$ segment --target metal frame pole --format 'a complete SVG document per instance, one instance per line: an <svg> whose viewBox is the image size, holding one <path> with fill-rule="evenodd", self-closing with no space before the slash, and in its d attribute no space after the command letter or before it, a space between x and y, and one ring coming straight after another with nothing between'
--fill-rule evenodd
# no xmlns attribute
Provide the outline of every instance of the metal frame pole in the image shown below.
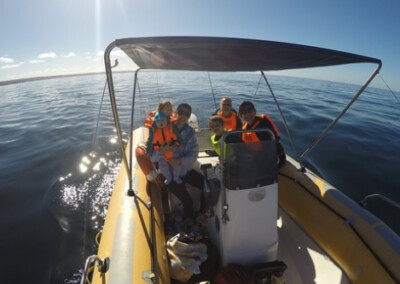
<svg viewBox="0 0 400 284"><path fill-rule="evenodd" d="M115 96L112 73L111 69L110 56L112 49L116 46L114 41L106 49L104 55L105 66L108 86L113 115L118 138L123 161L129 180L132 180L132 175L131 171L125 151L123 144L122 137L122 133L120 124Z"/></svg>
<svg viewBox="0 0 400 284"><path fill-rule="evenodd" d="M301 157L299 156L297 151L293 140L290 132L285 118L282 112L279 104L272 89L272 88L269 83L266 76L262 70L261 71L262 77L263 77L268 87L276 105L284 124L284 126L286 133L287 133L291 143L291 145L294 151L301 168L302 169L304 169L304 165L302 163Z"/></svg>
<svg viewBox="0 0 400 284"><path fill-rule="evenodd" d="M134 82L132 99L131 116L130 135L130 144L129 142L130 147L130 151L129 162L130 168L132 168L133 162L132 164L133 154L133 137L134 117L134 111L136 92L136 88L138 80L137 77L138 73L141 69L140 68L135 71ZM128 192L130 192L133 190L132 183L132 177L130 177L129 182L129 188Z"/></svg>
<svg viewBox="0 0 400 284"><path fill-rule="evenodd" d="M345 113L357 99L365 89L379 72L382 66L382 63L379 63L377 68L375 70L366 81L352 99L345 107L342 111L328 126L313 142L304 152L300 157L302 159L307 155L308 155L313 148L323 139L329 130L333 128L333 127L337 122Z"/></svg>

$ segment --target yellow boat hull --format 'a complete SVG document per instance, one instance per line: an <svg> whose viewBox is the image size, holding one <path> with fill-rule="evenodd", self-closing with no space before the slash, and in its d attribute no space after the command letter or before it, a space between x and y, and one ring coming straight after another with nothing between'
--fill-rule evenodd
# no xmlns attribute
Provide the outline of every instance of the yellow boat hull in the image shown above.
<svg viewBox="0 0 400 284"><path fill-rule="evenodd" d="M333 187L310 171L304 173L298 170L299 166L290 156L285 166L280 169L278 194L279 206L324 253L331 260L340 268L344 277L352 283L362 284L371 283L400 283L400 252L398 236L383 223ZM129 187L124 165L122 165L115 185L104 226L98 253L101 259L110 257L110 269L103 275L95 269L92 284L148 283L153 270L157 276L157 283L170 283L168 261L166 252L162 210L161 195L157 187L151 185L152 198L151 196L152 212L146 206L127 193ZM132 175L133 179L133 188L141 199L146 202L150 201L146 188L148 183L133 157ZM147 133L142 127L134 131L132 142L134 146L143 142ZM155 215L151 223L150 214Z"/></svg>

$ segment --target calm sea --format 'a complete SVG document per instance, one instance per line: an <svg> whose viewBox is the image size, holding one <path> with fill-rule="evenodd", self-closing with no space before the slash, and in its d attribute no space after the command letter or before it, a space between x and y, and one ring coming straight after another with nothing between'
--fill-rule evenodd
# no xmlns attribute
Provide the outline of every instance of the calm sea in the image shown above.
<svg viewBox="0 0 400 284"><path fill-rule="evenodd" d="M106 93L96 136L95 132L105 79L103 74L52 79L0 86L0 283L78 283L81 269L87 256L96 252L94 237L102 227L113 186L113 181L119 168L120 158L107 91ZM380 89L368 88L326 137L307 157L306 164L333 185L357 202L368 194L380 193L400 203L400 106L390 92ZM259 84L260 75L254 74L237 74L230 76L223 74L211 74L211 86L207 73L198 72L191 74L180 72L170 73L152 72L140 74L136 102L135 125L140 125L147 110L154 109L160 99L170 98L176 105L181 102L190 103L201 124L205 124L208 116L215 110L214 93L217 101L223 94L232 97L236 109L243 99L252 100L256 105L258 112L270 115L278 125L286 151L295 156L278 113L264 83ZM357 90L357 86L331 82L272 76L269 79L288 123L298 152L302 153L307 147L340 111ZM114 78L120 108L119 112L125 131L129 133L133 73L117 73ZM369 207L400 233L399 214L389 206L378 201L371 201Z"/></svg>

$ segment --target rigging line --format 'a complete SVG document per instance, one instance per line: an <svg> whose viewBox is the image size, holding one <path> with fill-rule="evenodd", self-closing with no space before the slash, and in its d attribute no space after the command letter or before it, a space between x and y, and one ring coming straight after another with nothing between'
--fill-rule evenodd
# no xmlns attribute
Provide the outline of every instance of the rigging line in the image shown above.
<svg viewBox="0 0 400 284"><path fill-rule="evenodd" d="M156 70L156 75L157 89L157 93L159 101L160 103L161 99L160 95L159 82L158 77L158 73Z"/></svg>
<svg viewBox="0 0 400 284"><path fill-rule="evenodd" d="M256 90L254 96L255 99L257 94L262 78L262 75L260 75L260 78L258 82Z"/></svg>
<svg viewBox="0 0 400 284"><path fill-rule="evenodd" d="M92 140L92 147L93 149L96 145L97 136L99 123L102 107L104 99L105 92L107 84L107 80L106 79L105 84L103 90L101 101L99 108L99 109L96 126L94 134ZM110 67L113 68L119 65L118 59L116 59L114 65Z"/></svg>
<svg viewBox="0 0 400 284"><path fill-rule="evenodd" d="M107 85L107 79L106 79L103 90L100 104L99 109L96 126L94 134L92 140L92 149L96 147L97 136L99 123L102 107L104 99L105 92ZM83 242L83 250L81 251L85 251L86 246L87 232L87 216L89 197L88 199L89 190L90 186L87 187L87 192L85 196L85 208L84 221ZM116 58L114 65L110 67L112 68L118 66L118 60Z"/></svg>
<svg viewBox="0 0 400 284"><path fill-rule="evenodd" d="M142 92L140 86L139 79L137 83L138 93L138 97L141 97L139 98L144 99L144 96L142 96ZM146 111L144 109L140 108L139 109L139 114L138 114L140 118L142 118L146 116Z"/></svg>
<svg viewBox="0 0 400 284"><path fill-rule="evenodd" d="M400 100L399 99L394 92L389 86L380 74L379 75L379 76L386 86L390 91L397 102L398 103L400 103Z"/></svg>
<svg viewBox="0 0 400 284"><path fill-rule="evenodd" d="M210 85L213 97L215 108L216 111L217 109L217 105L214 92L211 79L209 72L207 72L209 81L210 83Z"/></svg>
<svg viewBox="0 0 400 284"><path fill-rule="evenodd" d="M285 130L288 136L293 150L296 156L301 168L305 167L304 166L301 157L298 153L296 148L286 120L283 114L275 95L271 86L266 76L262 70L261 71L261 75L264 79L274 100L281 117L282 118Z"/></svg>
<svg viewBox="0 0 400 284"><path fill-rule="evenodd" d="M104 85L101 101L99 108L98 116L95 131L92 140L92 148L95 148L96 146L97 135L99 123L102 107L104 99L105 92L107 84L107 79Z"/></svg>

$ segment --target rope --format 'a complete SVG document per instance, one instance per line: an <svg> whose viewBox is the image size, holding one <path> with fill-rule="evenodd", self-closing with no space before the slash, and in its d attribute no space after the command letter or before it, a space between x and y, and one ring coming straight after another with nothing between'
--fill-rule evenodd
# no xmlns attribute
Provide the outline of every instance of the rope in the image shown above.
<svg viewBox="0 0 400 284"><path fill-rule="evenodd" d="M91 280L89 278L89 274L93 273L95 266L95 264L89 268L85 276L84 275L85 279L85 283L87 284L91 284Z"/></svg>
<svg viewBox="0 0 400 284"><path fill-rule="evenodd" d="M254 96L255 99L257 94L262 78L262 75L260 75L260 78L258 82Z"/></svg>
<svg viewBox="0 0 400 284"><path fill-rule="evenodd" d="M157 93L159 101L161 101L160 91L159 86L158 73L156 70L156 74L157 88ZM140 88L139 91L140 93Z"/></svg>
<svg viewBox="0 0 400 284"><path fill-rule="evenodd" d="M101 113L103 103L104 99L105 92L107 84L107 80L106 79L105 84L103 90L101 101L99 108L98 116L96 125L95 132L92 139L92 146L93 148L97 145L95 145L97 138L98 127ZM110 67L113 68L119 65L118 59L116 59L114 65Z"/></svg>
<svg viewBox="0 0 400 284"><path fill-rule="evenodd" d="M106 81L103 90L101 101L99 108L98 116L95 131L92 140L92 146L94 149L96 145L97 135L99 123L102 107L104 99L105 92L107 84L107 79Z"/></svg>
<svg viewBox="0 0 400 284"><path fill-rule="evenodd" d="M98 248L100 244L100 240L102 235L102 231L100 231L96 234L95 238L95 242L97 246Z"/></svg>
<svg viewBox="0 0 400 284"><path fill-rule="evenodd" d="M211 91L212 93L215 106L215 110L217 110L217 105L214 92L211 79L209 72L207 72L209 81L210 83Z"/></svg>
<svg viewBox="0 0 400 284"><path fill-rule="evenodd" d="M390 91L397 102L398 103L400 103L400 100L399 99L393 91L386 82L380 74L379 75L379 76L386 86Z"/></svg>
<svg viewBox="0 0 400 284"><path fill-rule="evenodd" d="M287 122L281 110L280 106L278 102L271 86L269 83L267 78L263 71L261 71L261 75L264 79L271 94L274 100L278 110L282 119L285 130L289 138L290 143L298 161L299 161L301 168L303 168L303 164L301 158L298 153L293 140L291 133L287 124Z"/></svg>

